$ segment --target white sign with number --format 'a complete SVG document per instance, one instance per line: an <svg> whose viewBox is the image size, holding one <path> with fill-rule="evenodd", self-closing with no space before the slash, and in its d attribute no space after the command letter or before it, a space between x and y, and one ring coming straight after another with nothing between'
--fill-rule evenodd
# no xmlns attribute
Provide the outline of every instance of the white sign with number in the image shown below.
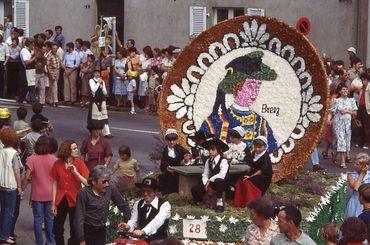
<svg viewBox="0 0 370 245"><path fill-rule="evenodd" d="M184 219L183 222L183 236L187 238L202 239L207 239L206 228L206 222L201 221L203 220L196 219L192 220Z"/></svg>

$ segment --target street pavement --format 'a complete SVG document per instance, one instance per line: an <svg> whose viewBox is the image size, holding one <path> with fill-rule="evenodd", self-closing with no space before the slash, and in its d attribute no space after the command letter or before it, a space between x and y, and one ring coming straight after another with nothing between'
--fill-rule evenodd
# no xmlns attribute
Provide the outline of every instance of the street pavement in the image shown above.
<svg viewBox="0 0 370 245"><path fill-rule="evenodd" d="M134 158L138 160L143 174L157 170L158 166L154 163L150 161L149 156L158 140L156 138L160 137L158 117L152 115L148 115L139 111L137 115L132 115L128 112L109 111L109 125L114 138L109 140L111 146L114 154L110 168L118 157L118 149L122 143L130 146ZM72 107L62 106L57 108L45 106L43 115L49 118L55 129L51 136L55 137L60 143L68 139L75 140L80 147L83 140L90 135L86 127L87 109L76 107ZM33 225L33 219L32 210L28 203L30 195L30 187L28 187L24 194L21 204L20 215L16 226L17 244L34 244ZM326 160L321 158L321 152L322 144L319 144L320 160L320 164L326 168L328 172L344 172L348 171L332 165L330 159ZM16 120L16 109L20 106L16 103L8 100L0 100L0 107L10 107L13 113L12 120ZM24 104L28 110L28 122L33 114L32 109L29 105ZM360 152L361 149L353 148L352 153L352 159L356 153ZM307 169L312 169L312 165L309 161L304 168ZM66 221L66 234L70 229ZM353 165L349 165L350 170Z"/></svg>

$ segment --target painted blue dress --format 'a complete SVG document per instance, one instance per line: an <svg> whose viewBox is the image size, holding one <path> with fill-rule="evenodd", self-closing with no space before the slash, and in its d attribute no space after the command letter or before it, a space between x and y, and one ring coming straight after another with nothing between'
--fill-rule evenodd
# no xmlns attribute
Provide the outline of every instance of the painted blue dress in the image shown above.
<svg viewBox="0 0 370 245"><path fill-rule="evenodd" d="M352 193L349 194L351 194L349 199L347 203L346 211L345 212L345 219L349 217L357 217L361 214L363 210L363 206L360 204L359 199L359 195L358 191L353 190L352 188L348 188L348 191ZM367 172L362 181L361 184L370 183L370 171L367 171ZM359 176L359 174L358 173L354 171L347 174L351 174L356 181L358 180Z"/></svg>
<svg viewBox="0 0 370 245"><path fill-rule="evenodd" d="M338 98L332 101L330 112L334 113L333 124L333 129L334 133L333 146L338 152L345 152L350 151L351 131L351 114L341 114L339 110L349 110L353 111L358 110L355 100L352 98Z"/></svg>
<svg viewBox="0 0 370 245"><path fill-rule="evenodd" d="M268 152L270 153L274 152L277 148L277 144L276 140L273 135L273 132L268 123L265 119L256 113L252 111L241 111L233 107L224 110L224 113L215 114L211 114L202 124L199 130L210 134L214 134L218 138L226 142L230 142L228 136L227 137L228 130L233 128L237 126L242 126L246 132L243 140L247 145L248 149L252 149L253 143L254 138L261 135L266 137L268 141Z"/></svg>
<svg viewBox="0 0 370 245"><path fill-rule="evenodd" d="M129 82L125 81L128 79L121 79L121 77L117 76L116 72L114 75L114 94L117 95L127 95L127 83ZM115 62L115 66L119 71L121 74L125 73L126 61L122 62L122 60L118 59L116 59Z"/></svg>

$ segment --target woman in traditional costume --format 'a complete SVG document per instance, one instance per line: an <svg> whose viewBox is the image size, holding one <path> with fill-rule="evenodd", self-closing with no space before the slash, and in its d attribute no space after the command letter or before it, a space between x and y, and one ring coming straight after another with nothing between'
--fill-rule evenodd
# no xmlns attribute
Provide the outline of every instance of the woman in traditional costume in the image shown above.
<svg viewBox="0 0 370 245"><path fill-rule="evenodd" d="M236 184L235 190L234 203L235 207L244 207L251 201L255 199L263 196L269 187L271 183L273 173L271 160L268 151L268 142L265 136L259 136L253 140L253 146L254 150L252 154L253 161L247 164L249 167L245 174Z"/></svg>
<svg viewBox="0 0 370 245"><path fill-rule="evenodd" d="M90 99L89 109L87 123L89 125L93 125L102 124L103 128L102 133L105 138L111 138L114 136L110 132L108 121L108 115L107 111L106 100L107 92L104 80L100 76L100 71L99 67L95 67L94 72L94 77L89 80L89 85L91 94Z"/></svg>

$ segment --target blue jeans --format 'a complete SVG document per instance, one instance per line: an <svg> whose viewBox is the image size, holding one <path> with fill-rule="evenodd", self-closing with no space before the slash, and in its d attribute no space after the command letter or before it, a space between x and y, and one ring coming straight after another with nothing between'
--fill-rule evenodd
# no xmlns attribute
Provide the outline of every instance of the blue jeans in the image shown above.
<svg viewBox="0 0 370 245"><path fill-rule="evenodd" d="M45 202L32 201L32 206L34 218L34 227L35 239L37 240L34 242L38 245L43 245L44 243L43 237L42 224L43 218L45 218L45 227L46 245L48 245L55 244L53 230L53 222L54 218L51 212L51 201Z"/></svg>
<svg viewBox="0 0 370 245"><path fill-rule="evenodd" d="M12 223L14 215L14 211L16 204L17 191L15 190L8 191L4 190L0 190L0 204L1 208L0 215L0 240L6 240L9 238L11 231L12 227Z"/></svg>

